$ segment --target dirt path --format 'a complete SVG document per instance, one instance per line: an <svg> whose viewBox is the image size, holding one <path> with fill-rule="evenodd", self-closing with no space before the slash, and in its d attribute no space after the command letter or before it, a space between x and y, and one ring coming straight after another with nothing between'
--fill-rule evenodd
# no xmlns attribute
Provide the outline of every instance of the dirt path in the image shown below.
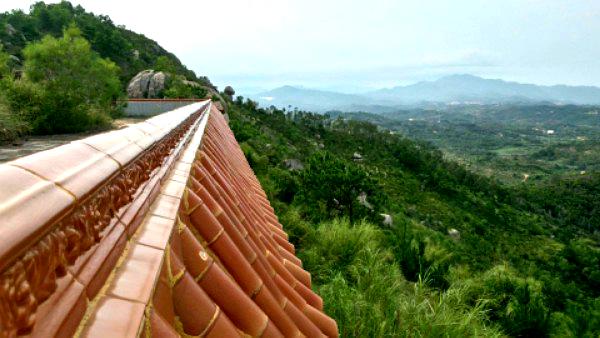
<svg viewBox="0 0 600 338"><path fill-rule="evenodd" d="M84 133L37 136L31 136L15 145L9 144L0 145L0 163L8 162L17 158L29 155L33 153L53 148L70 142L97 134L102 133L107 131L98 131L100 132ZM113 123L114 128L117 129L123 128L131 124L143 121L144 119L125 118L115 120Z"/></svg>

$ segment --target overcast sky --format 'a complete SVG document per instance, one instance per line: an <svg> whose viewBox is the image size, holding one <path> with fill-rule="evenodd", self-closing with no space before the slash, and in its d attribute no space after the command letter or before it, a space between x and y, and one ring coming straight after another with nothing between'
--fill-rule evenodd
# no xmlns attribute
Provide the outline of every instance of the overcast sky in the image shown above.
<svg viewBox="0 0 600 338"><path fill-rule="evenodd" d="M73 0L89 11L110 16L114 22L151 38L176 55L199 75L206 75L219 87L229 84L245 93L287 84L352 92L434 79L448 74L469 73L486 77L542 84L600 85L600 0L398 0L394 1L378 0L214 0L210 1L188 0ZM33 0L0 0L0 12L17 8L28 9Z"/></svg>

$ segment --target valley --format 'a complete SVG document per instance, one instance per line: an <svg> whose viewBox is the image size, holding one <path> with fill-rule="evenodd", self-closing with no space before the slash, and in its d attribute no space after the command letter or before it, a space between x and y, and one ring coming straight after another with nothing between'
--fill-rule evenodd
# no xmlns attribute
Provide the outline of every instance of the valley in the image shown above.
<svg viewBox="0 0 600 338"><path fill-rule="evenodd" d="M381 114L328 112L334 118L354 119L371 122L382 128L419 140L430 143L443 150L447 158L462 163L473 171L488 177L494 177L507 183L514 184L526 181L542 181L553 175L566 175L570 176L585 175L592 171L600 169L600 108L596 106L552 105L539 105L460 105L437 108L419 108L386 112Z"/></svg>

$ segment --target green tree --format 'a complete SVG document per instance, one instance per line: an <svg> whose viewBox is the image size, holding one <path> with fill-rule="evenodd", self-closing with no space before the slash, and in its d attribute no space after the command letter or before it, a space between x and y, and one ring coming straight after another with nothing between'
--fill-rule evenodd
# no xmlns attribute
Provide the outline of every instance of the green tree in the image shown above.
<svg viewBox="0 0 600 338"><path fill-rule="evenodd" d="M79 30L72 24L59 39L47 35L39 42L28 45L23 52L25 57L23 78L13 81L8 87L7 94L9 104L12 110L20 113L31 125L35 133L49 133L78 132L106 125L110 120L110 116L119 113L113 103L121 95L120 84L118 77L119 69L113 62L103 59L90 49L90 45L81 35Z"/></svg>
<svg viewBox="0 0 600 338"><path fill-rule="evenodd" d="M306 166L300 175L300 187L299 198L309 207L308 214L316 220L326 219L338 216L347 216L351 222L367 217L373 219L377 217L384 200L384 196L377 182L363 169L355 164L346 162L327 152L318 152L309 158ZM359 200L360 194L365 194L370 208Z"/></svg>
<svg viewBox="0 0 600 338"><path fill-rule="evenodd" d="M154 70L159 71L161 71L172 74L177 74L177 67L175 63L172 60L165 56L159 56L155 62L154 66Z"/></svg>
<svg viewBox="0 0 600 338"><path fill-rule="evenodd" d="M231 100L233 99L233 95L235 95L235 90L230 86L226 86L224 89L224 94L229 98L227 99Z"/></svg>
<svg viewBox="0 0 600 338"><path fill-rule="evenodd" d="M167 78L166 84L166 88L163 93L164 98L182 98L186 99L193 98L204 98L207 92L205 88L196 83L197 84L192 84L192 82L187 82L184 77L179 75L169 74Z"/></svg>
<svg viewBox="0 0 600 338"><path fill-rule="evenodd" d="M29 128L28 124L24 121L16 114L11 111L7 103L6 92L7 85L12 82L11 68L9 65L9 55L5 53L0 49L0 143L12 141L17 138L28 132Z"/></svg>

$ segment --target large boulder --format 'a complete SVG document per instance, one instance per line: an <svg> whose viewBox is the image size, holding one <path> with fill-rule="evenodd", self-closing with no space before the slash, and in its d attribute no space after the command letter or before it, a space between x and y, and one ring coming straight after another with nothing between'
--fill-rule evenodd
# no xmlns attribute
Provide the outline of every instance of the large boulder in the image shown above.
<svg viewBox="0 0 600 338"><path fill-rule="evenodd" d="M140 72L135 76L132 79L129 83L127 89L128 98L156 98L165 88L167 76L164 72L156 72L153 70L145 70Z"/></svg>
<svg viewBox="0 0 600 338"><path fill-rule="evenodd" d="M165 88L166 78L166 74L162 72L158 72L153 74L153 75L150 79L148 87L148 97L151 98L158 97L160 94Z"/></svg>
<svg viewBox="0 0 600 338"><path fill-rule="evenodd" d="M12 36L17 33L17 31L10 23L6 23L5 27L5 31L7 35Z"/></svg>

